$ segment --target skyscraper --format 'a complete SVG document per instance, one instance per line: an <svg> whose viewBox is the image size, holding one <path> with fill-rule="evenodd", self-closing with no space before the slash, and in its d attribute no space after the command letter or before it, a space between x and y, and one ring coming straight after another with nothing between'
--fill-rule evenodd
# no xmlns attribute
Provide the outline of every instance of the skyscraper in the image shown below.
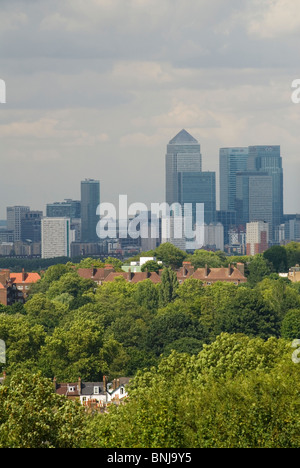
<svg viewBox="0 0 300 468"><path fill-rule="evenodd" d="M200 145L196 139L190 135L187 131L183 129L171 140L167 146L166 161L166 202L170 205L179 201L178 172L202 172L202 156L200 150Z"/></svg>
<svg viewBox="0 0 300 468"><path fill-rule="evenodd" d="M21 221L23 214L30 211L30 207L26 206L15 206L11 207L7 207L7 230L9 231L13 231L14 235L14 241L17 242L21 240Z"/></svg>
<svg viewBox="0 0 300 468"><path fill-rule="evenodd" d="M230 148L221 148L219 154L219 163L220 185L220 211L228 211L235 210L236 188L236 174L247 170L248 153L249 151L247 147L234 147Z"/></svg>
<svg viewBox="0 0 300 468"><path fill-rule="evenodd" d="M270 239L276 240L278 227L282 224L283 220L283 173L281 151L280 146L250 146L249 149L248 170L253 170L266 173L272 177L272 211L273 225L271 230L270 228Z"/></svg>
<svg viewBox="0 0 300 468"><path fill-rule="evenodd" d="M238 225L245 225L248 223L256 221L260 221L268 223L271 231L273 225L272 178L267 172L249 171L236 174L236 200L237 222Z"/></svg>
<svg viewBox="0 0 300 468"><path fill-rule="evenodd" d="M94 243L99 241L96 230L99 217L97 214L97 209L100 202L100 182L96 180L91 179L87 179L81 182L81 242L87 242Z"/></svg>
<svg viewBox="0 0 300 468"><path fill-rule="evenodd" d="M27 211L22 214L21 221L21 239L23 242L30 241L34 243L41 243L41 222L43 215L42 211Z"/></svg>
<svg viewBox="0 0 300 468"><path fill-rule="evenodd" d="M215 172L178 172L178 201L182 206L187 203L192 204L193 225L196 221L196 203L204 204L204 222L208 224L216 222L216 176Z"/></svg>

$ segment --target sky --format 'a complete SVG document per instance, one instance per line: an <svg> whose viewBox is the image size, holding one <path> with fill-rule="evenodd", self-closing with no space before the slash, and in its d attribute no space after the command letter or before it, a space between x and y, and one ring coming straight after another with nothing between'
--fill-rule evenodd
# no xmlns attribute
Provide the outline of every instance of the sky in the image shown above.
<svg viewBox="0 0 300 468"><path fill-rule="evenodd" d="M284 173L284 213L300 213L300 138L300 106L291 102L292 82L300 77L300 26L299 1L293 0L0 0L0 78L5 81L7 89L6 104L0 104L0 219L6 219L6 206L25 205L45 212L46 204L68 198L80 199L80 181L88 177L101 181L101 201L117 204L119 195L127 194L129 202L155 203L165 201L165 152L168 143L183 127L200 142L204 170L215 171L219 181L219 149L227 146L281 145Z"/></svg>

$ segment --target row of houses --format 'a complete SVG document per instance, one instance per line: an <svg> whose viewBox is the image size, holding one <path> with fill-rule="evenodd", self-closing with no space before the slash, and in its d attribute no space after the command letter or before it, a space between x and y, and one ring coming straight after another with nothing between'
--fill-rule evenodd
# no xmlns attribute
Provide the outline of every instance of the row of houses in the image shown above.
<svg viewBox="0 0 300 468"><path fill-rule="evenodd" d="M56 394L64 396L71 400L78 400L85 408L100 411L104 411L109 406L113 404L118 405L124 402L128 396L127 387L131 379L126 377L121 377L110 382L108 380L106 376L104 376L102 381L96 382L88 382L82 381L80 377L77 382L62 383L58 383L55 377L53 381L54 389Z"/></svg>
<svg viewBox="0 0 300 468"><path fill-rule="evenodd" d="M118 405L123 403L128 396L128 385L131 379L126 377L121 377L110 382L108 380L106 376L104 376L102 381L96 382L88 382L82 381L80 377L77 382L58 383L55 377L53 380L54 393L66 397L67 399L80 402L80 404L88 409L99 411L105 411L111 404ZM2 377L0 377L0 385L4 384L6 377L5 370Z"/></svg>
<svg viewBox="0 0 300 468"><path fill-rule="evenodd" d="M236 285L247 282L245 275L243 262L236 265L238 266L228 265L228 267L214 268L207 267L195 269L190 262L183 262L182 267L177 270L177 278L180 284L184 282L187 279L195 278L202 281L204 285L211 285L219 281L224 282L228 282L236 284ZM92 279L99 285L104 283L113 281L117 277L123 277L127 282L136 283L148 279L156 284L161 282L162 269L159 273L153 272L133 272L129 267L128 271L116 272L112 265L107 265L103 268L98 268L78 269L78 274L83 278Z"/></svg>

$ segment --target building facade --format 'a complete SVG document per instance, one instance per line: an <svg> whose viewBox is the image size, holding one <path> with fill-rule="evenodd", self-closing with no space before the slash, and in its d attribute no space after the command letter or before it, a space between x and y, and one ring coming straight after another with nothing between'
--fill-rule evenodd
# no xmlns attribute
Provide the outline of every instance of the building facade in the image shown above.
<svg viewBox="0 0 300 468"><path fill-rule="evenodd" d="M87 179L81 182L81 242L89 242L87 243L99 242L96 230L98 222L100 218L97 214L97 209L100 203L100 182L96 180L91 179Z"/></svg>
<svg viewBox="0 0 300 468"><path fill-rule="evenodd" d="M200 145L196 139L190 135L187 131L183 129L171 140L167 146L167 150L165 162L166 162L166 202L170 205L179 201L178 172L202 172L202 158Z"/></svg>
<svg viewBox="0 0 300 468"><path fill-rule="evenodd" d="M256 222L248 223L246 227L246 235L247 255L252 256L263 253L265 251L269 248L269 224L261 221Z"/></svg>
<svg viewBox="0 0 300 468"><path fill-rule="evenodd" d="M283 173L281 151L280 146L250 146L249 148L248 169L267 173L272 179L272 224L270 227L270 239L274 241L278 240L277 237L278 228L283 222Z"/></svg>
<svg viewBox="0 0 300 468"><path fill-rule="evenodd" d="M66 257L70 257L71 248L71 244L73 240L73 232L70 228L70 219L66 218L46 218L48 217L42 219L42 258L48 259L51 258Z"/></svg>
<svg viewBox="0 0 300 468"><path fill-rule="evenodd" d="M22 216L26 213L30 211L30 207L26 206L14 206L12 207L7 207L7 230L9 231L13 231L14 235L14 241L20 241L21 239L21 222Z"/></svg>
<svg viewBox="0 0 300 468"><path fill-rule="evenodd" d="M235 210L236 190L236 173L247 171L248 157L249 151L248 147L234 147L230 148L221 148L219 153L220 195L220 211L228 211Z"/></svg>

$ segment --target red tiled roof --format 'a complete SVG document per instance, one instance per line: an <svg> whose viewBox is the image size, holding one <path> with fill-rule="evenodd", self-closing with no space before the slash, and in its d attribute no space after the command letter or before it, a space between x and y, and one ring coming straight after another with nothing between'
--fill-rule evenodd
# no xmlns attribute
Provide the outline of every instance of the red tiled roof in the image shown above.
<svg viewBox="0 0 300 468"><path fill-rule="evenodd" d="M25 273L25 281L22 280L23 276L22 275L24 274L20 273L11 273L10 276L11 281L15 284L19 284L23 283L30 284L35 283L41 279L40 275L37 273Z"/></svg>
<svg viewBox="0 0 300 468"><path fill-rule="evenodd" d="M193 278L198 279L204 281L230 281L230 280L234 281L243 280L245 281L246 279L239 270L235 268L231 268L231 274L229 274L228 268L207 268L207 277L205 274L205 268L198 268L192 276Z"/></svg>

